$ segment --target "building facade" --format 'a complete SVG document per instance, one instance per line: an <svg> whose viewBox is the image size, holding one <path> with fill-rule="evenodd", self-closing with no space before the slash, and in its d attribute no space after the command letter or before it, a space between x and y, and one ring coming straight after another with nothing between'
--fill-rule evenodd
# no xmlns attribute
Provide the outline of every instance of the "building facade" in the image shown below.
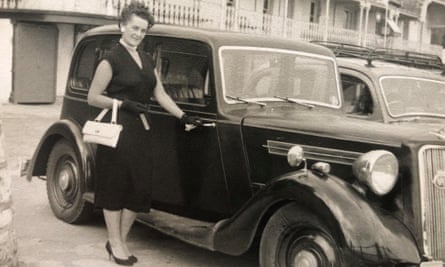
<svg viewBox="0 0 445 267"><path fill-rule="evenodd" d="M306 40L318 40L342 42L370 47L400 49L437 54L442 56L445 39L445 0L144 0L152 11L158 23L176 24L191 27L198 27L231 31L235 31ZM117 22L117 16L122 8L130 0L65 0L61 1L43 0L0 0L0 35L7 38L0 38L0 56L2 64L0 68L0 102L10 101L16 103L53 103L57 95L62 95L65 89L71 54L75 44L83 32L95 26Z"/></svg>

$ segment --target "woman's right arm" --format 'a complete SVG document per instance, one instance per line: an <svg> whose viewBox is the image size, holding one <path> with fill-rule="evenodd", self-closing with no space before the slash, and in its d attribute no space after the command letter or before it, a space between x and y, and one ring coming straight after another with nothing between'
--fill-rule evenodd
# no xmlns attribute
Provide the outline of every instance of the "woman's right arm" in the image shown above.
<svg viewBox="0 0 445 267"><path fill-rule="evenodd" d="M91 84L87 99L89 105L94 106L100 108L112 108L113 99L103 94L108 85L112 78L112 68L110 64L107 60L102 60L99 64L97 68Z"/></svg>

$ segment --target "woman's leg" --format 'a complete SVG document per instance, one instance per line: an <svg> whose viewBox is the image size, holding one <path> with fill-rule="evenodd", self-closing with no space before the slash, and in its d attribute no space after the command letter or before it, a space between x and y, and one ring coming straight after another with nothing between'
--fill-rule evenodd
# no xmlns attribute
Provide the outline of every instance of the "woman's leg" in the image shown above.
<svg viewBox="0 0 445 267"><path fill-rule="evenodd" d="M128 249L126 241L130 230L136 218L137 213L127 209L123 209L122 212L121 217L120 232L120 236L123 246L124 251L127 255L128 256L132 255Z"/></svg>
<svg viewBox="0 0 445 267"><path fill-rule="evenodd" d="M109 210L103 209L104 216L107 229L108 239L111 245L112 251L115 257L122 259L129 258L125 251L122 241L121 236L121 218L123 213L122 210L115 211L113 210Z"/></svg>

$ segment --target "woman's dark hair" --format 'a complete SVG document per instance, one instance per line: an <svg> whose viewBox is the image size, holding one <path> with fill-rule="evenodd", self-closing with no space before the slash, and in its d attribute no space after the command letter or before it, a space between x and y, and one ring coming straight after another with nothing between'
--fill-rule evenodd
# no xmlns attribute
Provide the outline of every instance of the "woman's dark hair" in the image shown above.
<svg viewBox="0 0 445 267"><path fill-rule="evenodd" d="M128 22L131 16L131 15L135 15L147 21L150 27L155 24L153 16L146 5L142 2L141 2L134 0L127 5L123 8L121 14L119 22L119 26Z"/></svg>

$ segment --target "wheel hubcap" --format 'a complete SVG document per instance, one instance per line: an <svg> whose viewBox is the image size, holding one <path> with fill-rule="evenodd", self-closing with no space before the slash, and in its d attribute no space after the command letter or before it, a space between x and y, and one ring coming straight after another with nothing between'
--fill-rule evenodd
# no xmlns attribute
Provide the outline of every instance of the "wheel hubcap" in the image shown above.
<svg viewBox="0 0 445 267"><path fill-rule="evenodd" d="M56 178L53 189L54 190L54 194L60 206L66 208L70 207L77 197L78 190L79 184L77 168L75 163L69 156L61 158L57 171Z"/></svg>
<svg viewBox="0 0 445 267"><path fill-rule="evenodd" d="M316 230L306 230L300 232L296 231L294 235L289 235L283 242L283 246L281 251L282 255L282 259L285 260L279 265L297 267L318 267L337 266L336 254L331 243L324 237L323 233Z"/></svg>
<svg viewBox="0 0 445 267"><path fill-rule="evenodd" d="M316 255L309 251L302 251L295 255L292 266L299 267L317 267L318 265L318 261Z"/></svg>
<svg viewBox="0 0 445 267"><path fill-rule="evenodd" d="M69 189L72 182L68 170L64 169L63 169L60 174L58 181L59 186L62 191L66 191Z"/></svg>

